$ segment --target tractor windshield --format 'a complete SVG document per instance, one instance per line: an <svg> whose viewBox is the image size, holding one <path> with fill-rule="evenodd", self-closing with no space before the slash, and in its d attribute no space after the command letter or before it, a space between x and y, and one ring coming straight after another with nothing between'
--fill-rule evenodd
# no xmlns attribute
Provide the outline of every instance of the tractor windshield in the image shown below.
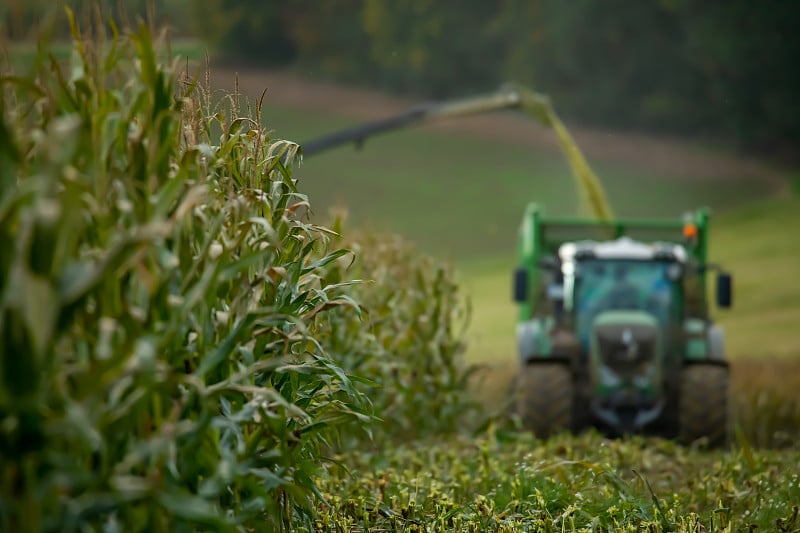
<svg viewBox="0 0 800 533"><path fill-rule="evenodd" d="M641 310L652 314L665 327L669 322L673 305L673 293L669 273L669 266L675 264L669 261L588 259L578 262L576 270L575 289L575 311L577 331L581 341L588 342L589 332L593 320L600 312L608 310Z"/></svg>

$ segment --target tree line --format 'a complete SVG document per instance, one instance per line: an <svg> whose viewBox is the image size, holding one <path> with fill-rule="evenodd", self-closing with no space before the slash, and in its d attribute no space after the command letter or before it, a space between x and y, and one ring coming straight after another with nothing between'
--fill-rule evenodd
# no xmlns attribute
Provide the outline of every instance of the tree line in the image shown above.
<svg viewBox="0 0 800 533"><path fill-rule="evenodd" d="M436 98L490 89L509 79L528 84L552 96L559 110L570 119L605 127L642 129L677 134L696 134L731 141L740 148L786 154L800 145L800 71L796 67L800 46L800 34L793 29L800 20L800 2L789 0L711 0L702 2L686 0L500 0L492 2L447 3L430 0L332 0L324 2L305 0L264 3L257 0L190 0L197 31L229 58L270 66L299 65L322 76Z"/></svg>
<svg viewBox="0 0 800 533"><path fill-rule="evenodd" d="M800 144L800 71L795 67L800 53L800 34L793 29L800 21L800 2L793 0L709 0L705 1L677 0L503 0L450 3L427 0L392 1L388 0L286 0L277 3L258 0L136 0L124 3L127 13L144 13L148 5L180 34L199 36L219 59L270 67L298 67L317 76L430 98L442 98L493 89L504 81L522 82L550 95L561 113L568 119L597 126L705 136L732 143L739 148L792 156ZM30 21L50 3L43 0L11 0L2 8L6 27ZM99 0L73 0L70 4L87 6ZM101 0L108 7L118 6L114 0Z"/></svg>

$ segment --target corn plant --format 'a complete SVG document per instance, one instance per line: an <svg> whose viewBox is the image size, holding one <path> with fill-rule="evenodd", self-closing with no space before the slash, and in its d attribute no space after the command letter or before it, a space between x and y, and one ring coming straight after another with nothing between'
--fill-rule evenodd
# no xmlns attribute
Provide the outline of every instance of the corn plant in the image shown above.
<svg viewBox="0 0 800 533"><path fill-rule="evenodd" d="M340 317L331 311L342 305L359 310L340 286L325 284L320 272L349 252L330 243L327 230L299 219L298 210L308 204L290 173L297 145L270 138L258 119L240 115L236 96L215 103L202 84L179 75L177 66L161 60L160 41L146 25L103 32L100 23L86 36L70 16L73 37L72 58L66 66L47 59L47 42L28 76L5 72L2 81L0 127L0 412L0 529L7 531L146 530L275 530L312 512L321 451L345 422L367 422L365 398L328 355L313 330Z"/></svg>
<svg viewBox="0 0 800 533"><path fill-rule="evenodd" d="M374 428L371 442L375 445L447 434L474 428L483 413L471 394L470 379L480 367L464 362L464 332L469 323L469 302L462 293L453 267L422 253L400 236L360 231L341 231L343 220L339 217L332 225L338 234L347 235L343 242L356 253L354 266L337 261L329 273L333 281L364 281L352 286L350 293L363 307L363 316L357 317L345 310L334 311L343 319L326 323L329 352L342 367L373 382L367 392L381 423Z"/></svg>

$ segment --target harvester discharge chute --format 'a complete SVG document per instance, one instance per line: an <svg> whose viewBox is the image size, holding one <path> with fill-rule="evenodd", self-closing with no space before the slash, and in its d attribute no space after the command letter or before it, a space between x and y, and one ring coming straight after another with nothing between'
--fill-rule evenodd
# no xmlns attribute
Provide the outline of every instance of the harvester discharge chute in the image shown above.
<svg viewBox="0 0 800 533"><path fill-rule="evenodd" d="M521 109L543 125L554 130L572 171L587 219L547 218L536 204L528 204L519 229L519 266L514 270L513 296L519 310L517 326L519 373L515 381L516 411L526 426L539 437L596 426L617 434L648 431L689 442L703 440L712 445L722 445L729 437L728 400L729 367L725 357L723 332L711 319L706 287L707 272L717 270L717 305L723 309L731 306L731 276L708 262L708 213L704 209L673 220L615 220L602 185L545 95L508 84L496 93L449 102L425 104L398 115L341 131L301 144L302 154L307 157L349 142L361 146L368 137L417 124L509 108Z"/></svg>
<svg viewBox="0 0 800 533"><path fill-rule="evenodd" d="M558 137L559 143L569 162L580 194L583 210L590 212L597 218L609 221L613 216L609 203L599 180L589 166L574 140L553 109L548 97L523 87L507 84L495 93L441 103L436 102L421 105L399 115L367 123L363 125L347 129L301 144L303 156L310 156L343 144L355 143L357 147L361 147L366 138L397 129L448 118L459 117L489 112L504 109L519 109L528 114L541 124L554 130Z"/></svg>

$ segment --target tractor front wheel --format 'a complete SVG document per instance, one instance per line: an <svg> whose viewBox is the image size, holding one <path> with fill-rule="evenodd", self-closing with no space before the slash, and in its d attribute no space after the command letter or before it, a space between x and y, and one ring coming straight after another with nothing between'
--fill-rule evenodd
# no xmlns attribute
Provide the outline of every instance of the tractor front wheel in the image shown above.
<svg viewBox="0 0 800 533"><path fill-rule="evenodd" d="M707 364L693 364L683 368L680 386L679 412L678 416L680 441L687 444L704 439L711 448L725 445L729 439L728 420L729 370L726 366Z"/></svg>
<svg viewBox="0 0 800 533"><path fill-rule="evenodd" d="M518 412L527 428L531 430L537 438L547 438L561 431L570 430L572 426L573 410L574 386L570 369L566 364L560 363L543 362L529 364L523 367L518 382Z"/></svg>

